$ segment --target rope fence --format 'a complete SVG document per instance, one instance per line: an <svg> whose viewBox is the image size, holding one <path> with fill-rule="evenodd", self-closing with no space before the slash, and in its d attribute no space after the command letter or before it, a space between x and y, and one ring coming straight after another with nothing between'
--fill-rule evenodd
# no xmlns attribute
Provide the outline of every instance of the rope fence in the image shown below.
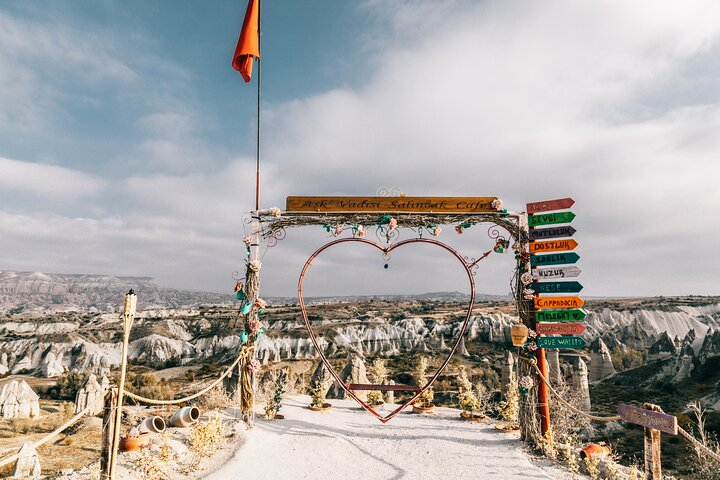
<svg viewBox="0 0 720 480"><path fill-rule="evenodd" d="M517 356L521 359L529 363L534 369L536 373L546 385L548 389L557 399L563 405L575 413L594 421L608 422L615 421L622 421L621 416L601 416L593 415L578 409L565 400L552 386L550 382L545 377L537 366L535 359L531 359L521 356ZM678 426L678 433L695 447L708 455L716 462L720 463L720 455L709 448L684 429Z"/></svg>
<svg viewBox="0 0 720 480"><path fill-rule="evenodd" d="M31 444L32 447L36 449L43 445L63 431L71 426L81 419L94 405L89 405L84 409L75 415L70 419L39 440ZM6 466L19 458L19 452L0 460L0 468Z"/></svg>

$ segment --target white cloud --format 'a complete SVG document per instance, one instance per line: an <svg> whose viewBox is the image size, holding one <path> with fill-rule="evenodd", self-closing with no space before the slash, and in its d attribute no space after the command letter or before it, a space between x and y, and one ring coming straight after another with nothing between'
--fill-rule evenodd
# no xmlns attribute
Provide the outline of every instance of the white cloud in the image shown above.
<svg viewBox="0 0 720 480"><path fill-rule="evenodd" d="M19 161L0 157L0 186L5 192L9 191L30 194L37 198L50 201L56 199L68 200L97 195L105 186L106 182L100 178L57 165L52 165Z"/></svg>

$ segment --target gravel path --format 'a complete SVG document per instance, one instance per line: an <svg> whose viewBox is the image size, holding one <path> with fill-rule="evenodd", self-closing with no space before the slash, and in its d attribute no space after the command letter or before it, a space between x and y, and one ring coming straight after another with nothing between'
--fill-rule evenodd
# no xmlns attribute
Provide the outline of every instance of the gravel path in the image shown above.
<svg viewBox="0 0 720 480"><path fill-rule="evenodd" d="M330 412L313 412L306 408L310 398L303 396L285 399L282 410L285 420L268 421L258 418L254 429L247 431L247 442L231 460L206 478L213 480L235 478L244 480L303 479L359 479L368 480L462 478L485 479L573 479L572 475L551 466L547 462L529 457L523 450L517 434L500 432L494 428L495 422L463 422L458 417L458 410L439 407L434 415L400 414L384 425L351 401L331 400L334 406Z"/></svg>

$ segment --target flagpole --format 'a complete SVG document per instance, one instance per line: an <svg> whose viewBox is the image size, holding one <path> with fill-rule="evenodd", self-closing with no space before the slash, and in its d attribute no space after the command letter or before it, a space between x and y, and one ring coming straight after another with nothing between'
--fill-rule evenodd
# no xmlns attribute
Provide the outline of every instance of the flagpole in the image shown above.
<svg viewBox="0 0 720 480"><path fill-rule="evenodd" d="M257 59L257 126L256 149L256 173L255 204L256 216L259 211L260 197L260 138L261 129L260 125L261 93L261 73L262 65L261 59L259 56ZM261 52L261 31L262 1L258 0L258 51Z"/></svg>

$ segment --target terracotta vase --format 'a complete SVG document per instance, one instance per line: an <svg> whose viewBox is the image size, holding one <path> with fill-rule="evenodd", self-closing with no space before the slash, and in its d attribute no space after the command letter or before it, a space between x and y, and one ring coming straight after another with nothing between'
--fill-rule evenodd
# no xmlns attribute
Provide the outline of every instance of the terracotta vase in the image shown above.
<svg viewBox="0 0 720 480"><path fill-rule="evenodd" d="M120 440L119 447L120 451L127 452L138 450L147 447L149 444L150 438L150 434L147 432L141 432L138 436L130 437L132 436L121 437Z"/></svg>
<svg viewBox="0 0 720 480"><path fill-rule="evenodd" d="M434 412L435 406L433 403L425 402L420 402L413 404L413 412L416 413L421 413L429 414Z"/></svg>
<svg viewBox="0 0 720 480"><path fill-rule="evenodd" d="M146 419L138 425L138 429L140 432L161 433L166 430L166 424L162 417L156 416L146 418Z"/></svg>
<svg viewBox="0 0 720 480"><path fill-rule="evenodd" d="M187 427L195 423L199 419L200 413L199 409L196 407L182 407L173 414L170 418L168 422L169 426L174 427L180 427L182 428Z"/></svg>
<svg viewBox="0 0 720 480"><path fill-rule="evenodd" d="M580 455L581 459L604 459L612 452L609 446L595 444L589 444L581 450Z"/></svg>
<svg viewBox="0 0 720 480"><path fill-rule="evenodd" d="M332 408L332 404L328 403L323 403L320 405L309 405L308 409L315 411L326 411L331 409Z"/></svg>

